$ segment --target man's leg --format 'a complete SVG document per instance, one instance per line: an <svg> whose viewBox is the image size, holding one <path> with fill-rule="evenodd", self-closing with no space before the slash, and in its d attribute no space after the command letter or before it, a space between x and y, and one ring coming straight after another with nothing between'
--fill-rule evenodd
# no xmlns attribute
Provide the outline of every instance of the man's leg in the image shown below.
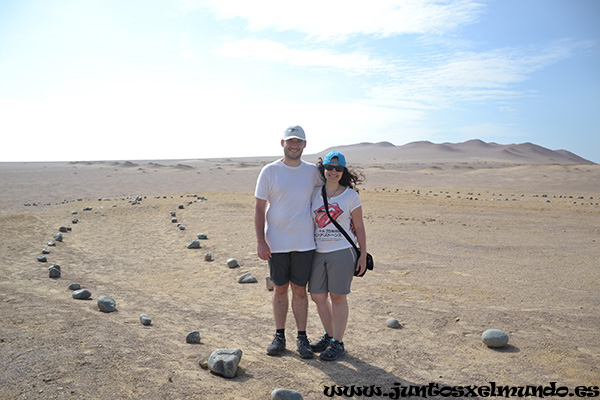
<svg viewBox="0 0 600 400"><path fill-rule="evenodd" d="M314 357L314 353L310 345L306 332L308 309L308 298L306 290L306 286L298 286L291 282L292 292L292 309L296 322L298 333L296 344L297 349L301 357L307 359Z"/></svg>
<svg viewBox="0 0 600 400"><path fill-rule="evenodd" d="M308 298L306 290L306 286L298 286L291 282L292 292L292 309L295 319L298 331L306 331L308 312Z"/></svg>
<svg viewBox="0 0 600 400"><path fill-rule="evenodd" d="M289 305L288 293L289 287L289 282L281 286L274 285L274 289L272 301L273 310L276 329L284 329L286 324L286 319L288 311Z"/></svg>
<svg viewBox="0 0 600 400"><path fill-rule="evenodd" d="M311 358L315 355L312 350L306 333L308 310L308 297L306 287L312 266L314 251L308 251L306 252L292 252L290 255L290 283L292 290L292 308L298 332L296 347L301 357L306 359Z"/></svg>
<svg viewBox="0 0 600 400"><path fill-rule="evenodd" d="M286 346L285 332L286 320L289 304L288 294L289 288L289 255L280 253L273 253L269 262L269 268L270 276L274 284L274 289L272 299L272 304L274 319L276 327L276 333L271 344L267 348L267 354L273 356L279 355L285 350Z"/></svg>

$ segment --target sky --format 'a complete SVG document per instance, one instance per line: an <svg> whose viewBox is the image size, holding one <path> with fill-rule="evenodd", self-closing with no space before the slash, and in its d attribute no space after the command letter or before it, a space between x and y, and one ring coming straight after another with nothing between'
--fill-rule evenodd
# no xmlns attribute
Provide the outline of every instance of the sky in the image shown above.
<svg viewBox="0 0 600 400"><path fill-rule="evenodd" d="M554 150L563 149L600 164L600 0L307 0L303 1L263 0L1 0L0 13L0 161L160 160L282 155L281 137L287 126L302 125L307 135L306 155L340 145L386 141L399 145L421 140L456 143L474 139L503 144L531 142Z"/></svg>

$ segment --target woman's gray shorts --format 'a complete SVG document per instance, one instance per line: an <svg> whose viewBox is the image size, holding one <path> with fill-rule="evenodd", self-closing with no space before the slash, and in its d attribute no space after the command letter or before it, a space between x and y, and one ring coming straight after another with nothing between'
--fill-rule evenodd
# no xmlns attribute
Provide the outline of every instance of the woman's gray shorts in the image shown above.
<svg viewBox="0 0 600 400"><path fill-rule="evenodd" d="M344 295L350 293L351 284L354 274L356 262L356 254L353 248L346 249L325 253L315 253L312 266L308 287L309 292L315 294L329 292L336 294Z"/></svg>

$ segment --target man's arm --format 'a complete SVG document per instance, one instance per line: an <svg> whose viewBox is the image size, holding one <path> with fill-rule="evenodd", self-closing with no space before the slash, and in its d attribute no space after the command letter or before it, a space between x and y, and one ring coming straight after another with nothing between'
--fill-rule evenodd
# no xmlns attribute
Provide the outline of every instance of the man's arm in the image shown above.
<svg viewBox="0 0 600 400"><path fill-rule="evenodd" d="M265 225L267 201L255 197L255 215L254 219L255 225L255 229L257 241L257 253L260 259L265 260L269 260L271 257L271 252L265 238Z"/></svg>

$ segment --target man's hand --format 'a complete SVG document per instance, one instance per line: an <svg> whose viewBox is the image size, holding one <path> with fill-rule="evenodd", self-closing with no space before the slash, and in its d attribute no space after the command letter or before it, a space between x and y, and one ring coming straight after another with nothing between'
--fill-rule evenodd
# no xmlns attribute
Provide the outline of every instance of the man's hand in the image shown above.
<svg viewBox="0 0 600 400"><path fill-rule="evenodd" d="M269 247L266 241L259 241L257 245L257 253L259 258L263 260L270 260L271 258L271 252Z"/></svg>
<svg viewBox="0 0 600 400"><path fill-rule="evenodd" d="M265 239L265 215L267 204L266 200L256 198L255 203L255 228L257 240L257 253L259 258L263 260L271 260L271 251Z"/></svg>

